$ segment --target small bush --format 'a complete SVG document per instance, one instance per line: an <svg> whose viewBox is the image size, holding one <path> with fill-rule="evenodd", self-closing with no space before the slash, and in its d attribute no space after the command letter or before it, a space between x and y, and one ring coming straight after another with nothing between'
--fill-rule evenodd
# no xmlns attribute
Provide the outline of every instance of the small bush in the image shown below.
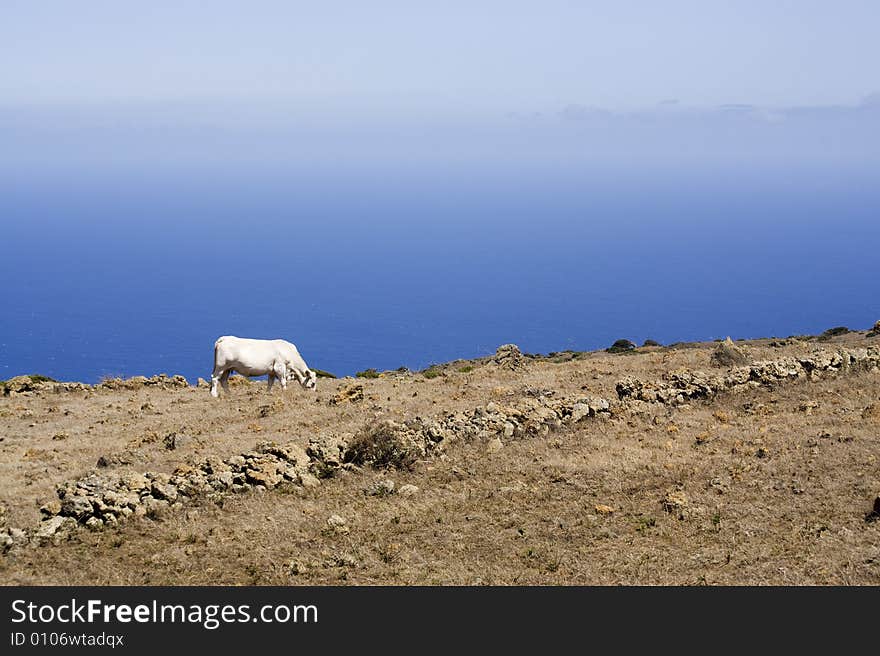
<svg viewBox="0 0 880 656"><path fill-rule="evenodd" d="M838 326L826 330L819 335L818 339L824 341L831 339L833 337L843 335L851 332L851 330L844 326Z"/></svg>
<svg viewBox="0 0 880 656"><path fill-rule="evenodd" d="M387 467L392 467L400 469L409 469L418 459L424 455L424 449L414 440L405 427L390 421L383 421L363 428L351 441L344 456L344 460L358 465L368 464L378 468Z"/></svg>
<svg viewBox="0 0 880 656"><path fill-rule="evenodd" d="M59 382L54 379L43 375L35 374L31 374L27 376L31 381L35 383L52 382Z"/></svg>
<svg viewBox="0 0 880 656"><path fill-rule="evenodd" d="M380 376L379 372L374 368L370 368L363 371L358 372L354 375L358 378L362 378L371 379L379 378Z"/></svg>
<svg viewBox="0 0 880 656"><path fill-rule="evenodd" d="M435 378L439 376L444 375L441 370L435 366L431 366L421 372L426 378L431 379Z"/></svg>
<svg viewBox="0 0 880 656"><path fill-rule="evenodd" d="M606 349L606 352L615 354L622 353L626 353L634 350L636 346L632 341L625 339L619 339L610 347Z"/></svg>
<svg viewBox="0 0 880 656"><path fill-rule="evenodd" d="M646 339L643 344L644 347L657 347L662 345L658 342L654 340L650 339Z"/></svg>
<svg viewBox="0 0 880 656"><path fill-rule="evenodd" d="M469 373L473 371L474 367L470 365L465 366L461 367L456 370L460 373Z"/></svg>

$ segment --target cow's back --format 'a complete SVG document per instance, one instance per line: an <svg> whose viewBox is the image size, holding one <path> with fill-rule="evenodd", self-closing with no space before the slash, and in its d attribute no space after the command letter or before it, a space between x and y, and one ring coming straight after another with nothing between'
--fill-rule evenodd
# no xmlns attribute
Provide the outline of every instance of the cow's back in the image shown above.
<svg viewBox="0 0 880 656"><path fill-rule="evenodd" d="M219 362L248 364L252 366L261 366L270 364L283 351L278 344L279 340L269 340L245 338L234 336L221 336L215 343L215 363Z"/></svg>

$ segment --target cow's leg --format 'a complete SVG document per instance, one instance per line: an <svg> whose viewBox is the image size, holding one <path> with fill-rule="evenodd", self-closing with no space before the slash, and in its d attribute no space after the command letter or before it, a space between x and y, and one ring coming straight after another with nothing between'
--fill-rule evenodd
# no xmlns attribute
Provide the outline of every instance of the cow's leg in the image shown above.
<svg viewBox="0 0 880 656"><path fill-rule="evenodd" d="M221 376L225 373L222 369L215 368L212 374L211 380L212 380L211 390L210 392L212 397L216 398L219 397L218 382L219 384L221 380Z"/></svg>
<svg viewBox="0 0 880 656"><path fill-rule="evenodd" d="M297 369L292 367L288 370L296 379L301 385L305 382L305 376Z"/></svg>
<svg viewBox="0 0 880 656"><path fill-rule="evenodd" d="M268 382L267 391L271 391L272 388L276 377L274 373L270 372L268 375Z"/></svg>
<svg viewBox="0 0 880 656"><path fill-rule="evenodd" d="M283 392L287 390L287 380L288 372L285 363L281 362L277 362L273 365L274 376L278 378L281 384ZM273 374L270 374L271 377Z"/></svg>
<svg viewBox="0 0 880 656"><path fill-rule="evenodd" d="M232 373L232 369L226 369L220 377L220 382L224 390L227 394L229 393L228 380L231 373Z"/></svg>

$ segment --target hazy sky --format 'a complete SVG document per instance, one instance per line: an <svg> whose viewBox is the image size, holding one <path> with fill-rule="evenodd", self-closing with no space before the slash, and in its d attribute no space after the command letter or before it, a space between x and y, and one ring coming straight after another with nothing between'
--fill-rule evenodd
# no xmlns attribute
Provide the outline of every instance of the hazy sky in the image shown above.
<svg viewBox="0 0 880 656"><path fill-rule="evenodd" d="M474 112L555 112L572 104L620 109L652 107L667 100L691 107L744 102L766 106L855 104L880 87L880 3L875 0L686 0L605 2L550 0L483 0L424 2L397 0L303 2L267 0L232 1L158 0L137 3L114 0L1 0L0 5L0 104L199 101L204 100L292 103L319 111L363 114L404 111L459 115Z"/></svg>

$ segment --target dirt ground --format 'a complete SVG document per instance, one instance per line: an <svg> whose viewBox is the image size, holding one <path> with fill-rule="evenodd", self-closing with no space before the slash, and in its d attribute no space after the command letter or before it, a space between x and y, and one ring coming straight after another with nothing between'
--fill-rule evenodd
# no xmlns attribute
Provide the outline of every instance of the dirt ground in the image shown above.
<svg viewBox="0 0 880 656"><path fill-rule="evenodd" d="M880 490L880 411L880 373L858 372L816 381L799 381L677 406L654 404L534 438L505 440L500 450L479 442L454 444L441 458L423 461L407 471L345 470L313 487L229 495L218 501L197 501L163 517L134 519L95 533L82 529L57 545L16 547L0 557L0 583L33 585L392 584L566 584L880 584L880 521L865 521ZM320 379L317 393L296 387L267 393L265 382L238 383L229 395L213 400L205 388L30 392L0 397L0 499L9 526L34 526L40 521L40 506L54 498L57 485L95 471L171 472L179 465L248 451L263 440L302 442L323 432L354 432L372 419L426 417L546 390L563 397L585 392L614 400L616 381L627 375L652 380L675 368L709 370L713 343L640 348L630 354L564 353L527 360L524 371L509 371L486 360L449 362L435 378L407 372L356 381L364 386L364 400L331 404L330 399L353 380ZM818 343L815 339L738 342L754 361L827 349L880 344L880 338L861 331ZM418 486L416 494L375 496L364 493L377 479ZM331 514L345 523L327 524Z"/></svg>

